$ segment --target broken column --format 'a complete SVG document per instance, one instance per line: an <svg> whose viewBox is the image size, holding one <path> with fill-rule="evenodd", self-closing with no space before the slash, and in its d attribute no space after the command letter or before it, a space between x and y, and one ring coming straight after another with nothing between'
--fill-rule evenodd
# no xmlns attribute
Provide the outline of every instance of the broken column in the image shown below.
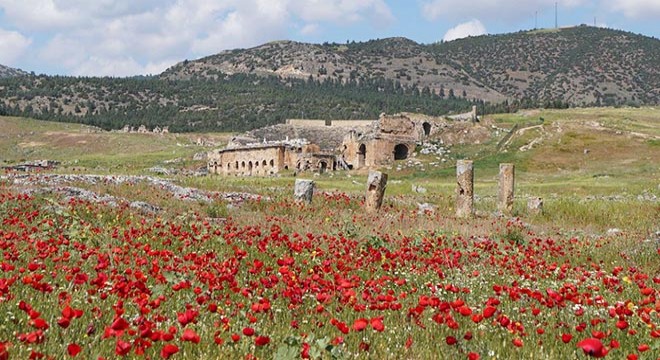
<svg viewBox="0 0 660 360"><path fill-rule="evenodd" d="M473 160L458 160L456 165L457 175L457 183L456 216L464 218L473 216Z"/></svg>
<svg viewBox="0 0 660 360"><path fill-rule="evenodd" d="M309 204L313 201L312 200L315 184L314 181L310 180L302 179L296 179L294 187L294 198L296 202L303 202Z"/></svg>
<svg viewBox="0 0 660 360"><path fill-rule="evenodd" d="M375 212L379 210L382 204L386 187L388 175L378 171L370 171L368 176L365 203L365 208L367 212Z"/></svg>
<svg viewBox="0 0 660 360"><path fill-rule="evenodd" d="M498 210L501 215L509 216L512 214L514 198L514 164L508 163L500 164L499 177L498 206Z"/></svg>
<svg viewBox="0 0 660 360"><path fill-rule="evenodd" d="M543 202L542 198L538 197L532 197L528 199L527 207L530 214L538 215L543 213Z"/></svg>

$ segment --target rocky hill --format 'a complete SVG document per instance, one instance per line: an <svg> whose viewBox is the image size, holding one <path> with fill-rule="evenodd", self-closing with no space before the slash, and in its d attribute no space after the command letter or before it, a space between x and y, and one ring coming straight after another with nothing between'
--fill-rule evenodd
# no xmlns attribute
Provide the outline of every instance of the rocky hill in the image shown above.
<svg viewBox="0 0 660 360"><path fill-rule="evenodd" d="M5 67L0 69L0 95L0 114L88 124L110 129L144 125L150 128L168 126L173 131L242 131L282 123L288 118L339 119L376 119L380 113L415 112L436 115L466 112L476 104L479 113L514 111L519 108L618 105L658 105L660 99L660 40L617 30L580 26L571 28L520 32L510 34L473 37L442 43L424 45L404 38L394 38L342 44L310 44L288 41L271 42L254 48L233 50L192 61L184 61L154 77L108 78L33 75Z"/></svg>
<svg viewBox="0 0 660 360"><path fill-rule="evenodd" d="M160 75L165 79L218 78L221 73L229 74L242 73L317 80L362 81L375 78L393 79L408 87L428 88L437 93L452 91L455 95L495 102L511 99L529 102L562 103L578 106L628 104L660 104L660 40L622 31L585 26L558 29L527 31L509 34L472 37L448 42L425 45L403 38L393 38L356 43L318 45L286 41L268 43L251 49L227 51L194 61L183 61Z"/></svg>
<svg viewBox="0 0 660 360"><path fill-rule="evenodd" d="M0 63L0 78L14 77L19 76L27 75L27 73L21 70L2 65Z"/></svg>

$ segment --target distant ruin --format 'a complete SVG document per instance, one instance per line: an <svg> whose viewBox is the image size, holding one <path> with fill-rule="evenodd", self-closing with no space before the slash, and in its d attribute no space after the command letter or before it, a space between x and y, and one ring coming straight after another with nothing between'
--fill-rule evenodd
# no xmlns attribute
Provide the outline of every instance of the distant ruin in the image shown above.
<svg viewBox="0 0 660 360"><path fill-rule="evenodd" d="M391 115L381 114L378 120L335 120L331 121L294 119L289 120L280 127L288 126L288 134L297 135L301 133L317 138L310 141L305 138L298 137L273 140L272 135L279 131L272 127L261 132L256 131L250 136L234 137L225 149L215 150L208 153L208 169L210 173L234 176L264 176L273 175L285 170L292 170L296 172L312 171L322 173L328 171L372 168L390 164L395 161L407 159L415 150L416 144L424 141L441 132L453 122L460 121L478 121L475 108L470 112L450 117L434 117L417 114L405 113ZM263 140L256 139L256 135L263 135ZM271 135L271 141L265 138Z"/></svg>

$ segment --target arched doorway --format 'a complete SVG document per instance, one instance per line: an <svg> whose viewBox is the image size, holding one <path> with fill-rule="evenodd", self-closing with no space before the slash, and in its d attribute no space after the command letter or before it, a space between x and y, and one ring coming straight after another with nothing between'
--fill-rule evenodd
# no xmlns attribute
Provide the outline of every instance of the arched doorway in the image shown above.
<svg viewBox="0 0 660 360"><path fill-rule="evenodd" d="M326 172L328 167L328 163L325 161L320 161L318 164L319 174L320 172L322 174Z"/></svg>
<svg viewBox="0 0 660 360"><path fill-rule="evenodd" d="M431 131L431 124L427 122L424 122L422 125L425 138L426 137L428 137L430 135Z"/></svg>
<svg viewBox="0 0 660 360"><path fill-rule="evenodd" d="M360 144L358 151L358 168L361 168L365 166L366 162L366 145L364 144Z"/></svg>
<svg viewBox="0 0 660 360"><path fill-rule="evenodd" d="M399 144L394 147L394 159L397 160L403 160L408 158L408 147L404 144Z"/></svg>

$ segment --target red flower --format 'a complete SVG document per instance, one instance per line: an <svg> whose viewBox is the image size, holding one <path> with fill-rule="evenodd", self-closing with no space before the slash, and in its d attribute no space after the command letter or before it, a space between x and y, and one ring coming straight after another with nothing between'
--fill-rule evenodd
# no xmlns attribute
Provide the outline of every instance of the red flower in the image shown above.
<svg viewBox="0 0 660 360"><path fill-rule="evenodd" d="M200 343L200 337L194 330L190 329L185 329L183 332L182 336L182 340L192 342L196 344Z"/></svg>
<svg viewBox="0 0 660 360"><path fill-rule="evenodd" d="M9 358L9 354L5 343L0 342L0 360L8 360Z"/></svg>
<svg viewBox="0 0 660 360"><path fill-rule="evenodd" d="M160 354L162 358L167 359L171 356L177 353L179 350L178 346L177 346L173 344L166 344L162 349Z"/></svg>
<svg viewBox="0 0 660 360"><path fill-rule="evenodd" d="M607 350L599 339L593 338L588 338L578 342L577 346L581 348L587 355L599 358L603 357L607 354Z"/></svg>
<svg viewBox="0 0 660 360"><path fill-rule="evenodd" d="M129 323L124 319L120 317L120 318L115 319L111 325L111 329L116 331L120 331L124 330L129 327Z"/></svg>
<svg viewBox="0 0 660 360"><path fill-rule="evenodd" d="M354 331L360 331L364 330L367 326L368 323L366 319L362 318L360 318L355 321L352 327Z"/></svg>
<svg viewBox="0 0 660 360"><path fill-rule="evenodd" d="M626 329L628 327L628 323L624 320L618 320L616 323L616 327L622 330Z"/></svg>
<svg viewBox="0 0 660 360"><path fill-rule="evenodd" d="M240 339L240 335L239 335L235 333L231 335L231 338L233 342L238 342Z"/></svg>
<svg viewBox="0 0 660 360"><path fill-rule="evenodd" d="M468 359L471 360L478 360L480 359L480 355L479 354L474 352L470 352L469 354L468 352Z"/></svg>
<svg viewBox="0 0 660 360"><path fill-rule="evenodd" d="M372 318L371 321L371 325L373 328L375 330L379 332L385 331L384 330L383 318L381 315L380 317Z"/></svg>
<svg viewBox="0 0 660 360"><path fill-rule="evenodd" d="M446 344L451 346L457 343L457 339L453 336L447 336L446 339Z"/></svg>
<svg viewBox="0 0 660 360"><path fill-rule="evenodd" d="M643 352L644 352L650 349L649 345L645 344L642 344L638 346L638 351Z"/></svg>
<svg viewBox="0 0 660 360"><path fill-rule="evenodd" d="M514 346L518 347L522 347L523 346L523 342L522 339L518 338L514 338L516 339L512 339L514 340L512 341Z"/></svg>
<svg viewBox="0 0 660 360"><path fill-rule="evenodd" d="M255 345L258 346L262 346L266 345L270 342L270 338L266 336L257 336L255 339Z"/></svg>
<svg viewBox="0 0 660 360"><path fill-rule="evenodd" d="M72 343L67 346L67 350L68 354L72 357L74 357L80 353L82 349L79 345L75 343Z"/></svg>
<svg viewBox="0 0 660 360"><path fill-rule="evenodd" d="M570 342L572 339L572 335L570 334L565 334L567 333L561 335L563 336L561 337L563 342L566 343Z"/></svg>
<svg viewBox="0 0 660 360"><path fill-rule="evenodd" d="M305 359L309 359L310 357L309 351L310 351L311 346L307 343L306 342L302 344L301 358Z"/></svg>
<svg viewBox="0 0 660 360"><path fill-rule="evenodd" d="M116 344L115 351L116 354L121 356L125 356L126 355L130 352L131 348L131 343L122 340L118 340Z"/></svg>
<svg viewBox="0 0 660 360"><path fill-rule="evenodd" d="M254 335L255 332L253 328L249 327L245 327L242 331L245 336L250 336Z"/></svg>

